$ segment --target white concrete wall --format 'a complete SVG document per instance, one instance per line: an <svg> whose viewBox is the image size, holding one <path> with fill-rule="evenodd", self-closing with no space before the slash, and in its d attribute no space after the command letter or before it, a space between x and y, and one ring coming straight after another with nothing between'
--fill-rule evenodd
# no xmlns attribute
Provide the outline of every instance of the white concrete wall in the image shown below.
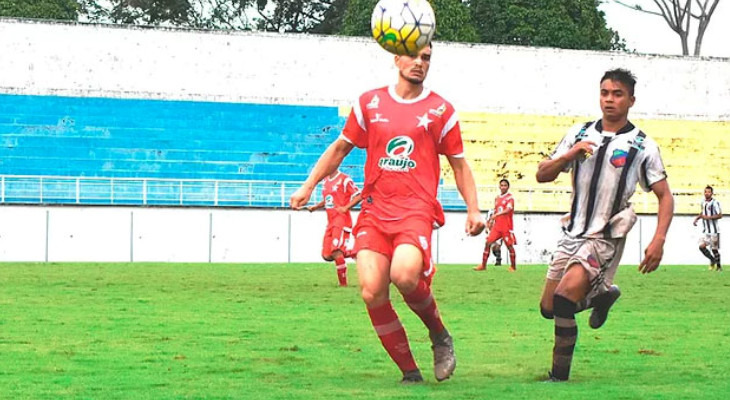
<svg viewBox="0 0 730 400"><path fill-rule="evenodd" d="M19 21L0 18L0 58L3 68L0 78L0 93L44 94L137 98L183 99L239 102L321 105L349 105L362 91L394 82L396 74L391 55L382 50L372 39L235 32L216 32ZM638 75L637 102L632 112L635 117L688 118L707 120L730 120L730 62L726 59L710 59L504 46L436 43L428 84L455 104L458 110L555 115L593 116L598 114L598 81L605 70L617 67L627 67Z"/></svg>
<svg viewBox="0 0 730 400"><path fill-rule="evenodd" d="M319 262L326 217L324 212L310 213L303 211L197 208L86 207L76 206L1 206L0 211L0 262L35 261L65 262L70 261L127 262L224 262L228 263L275 262ZM559 215L533 214L517 214L514 220L518 244L516 248L518 264L546 264L561 233L558 224ZM435 232L432 244L436 261L443 264L475 264L481 260L485 236L467 237L463 234L465 213L447 213L447 225ZM705 264L706 260L697 249L700 229L692 226L692 216L678 216L674 220L665 245L664 264ZM622 264L637 264L644 249L651 239L656 223L655 216L641 216L629 237ZM730 246L726 235L722 236L721 249ZM730 229L725 221L721 219L721 230Z"/></svg>

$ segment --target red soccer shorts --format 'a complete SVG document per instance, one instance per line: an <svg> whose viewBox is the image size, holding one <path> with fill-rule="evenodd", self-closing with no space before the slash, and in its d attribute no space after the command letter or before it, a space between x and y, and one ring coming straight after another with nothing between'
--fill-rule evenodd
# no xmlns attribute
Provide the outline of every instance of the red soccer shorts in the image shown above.
<svg viewBox="0 0 730 400"><path fill-rule="evenodd" d="M513 231L492 229L489 233L486 240L490 243L493 243L502 238L505 245L512 246L516 244L516 239L514 235Z"/></svg>
<svg viewBox="0 0 730 400"><path fill-rule="evenodd" d="M433 228L432 223L423 219L411 218L407 220L391 221L382 221L369 214L361 214L354 229L355 239L354 251L366 249L380 253L391 259L397 246L403 244L410 244L415 246L421 251L423 260L423 277L430 286L435 271L435 267L431 257L431 239Z"/></svg>
<svg viewBox="0 0 730 400"><path fill-rule="evenodd" d="M345 253L347 242L350 236L351 228L338 225L328 225L323 239L322 252L322 257L326 260L330 260L334 251L339 250Z"/></svg>

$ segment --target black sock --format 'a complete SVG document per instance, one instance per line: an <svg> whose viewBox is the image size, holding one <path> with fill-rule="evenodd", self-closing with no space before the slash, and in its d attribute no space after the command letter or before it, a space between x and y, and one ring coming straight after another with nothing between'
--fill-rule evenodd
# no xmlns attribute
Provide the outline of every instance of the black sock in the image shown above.
<svg viewBox="0 0 730 400"><path fill-rule="evenodd" d="M566 381L569 377L574 349L577 337L577 328L575 320L575 314L576 304L563 296L555 294L553 302L554 306L555 326L555 343L553 351L553 361L552 374L555 378Z"/></svg>
<svg viewBox="0 0 730 400"><path fill-rule="evenodd" d="M716 264L718 269L722 269L721 268L720 254L718 250L714 249L713 248L713 253L715 261Z"/></svg>
<svg viewBox="0 0 730 400"><path fill-rule="evenodd" d="M715 259L708 249L705 247L701 247L699 248L703 255L705 255L710 261L714 263Z"/></svg>

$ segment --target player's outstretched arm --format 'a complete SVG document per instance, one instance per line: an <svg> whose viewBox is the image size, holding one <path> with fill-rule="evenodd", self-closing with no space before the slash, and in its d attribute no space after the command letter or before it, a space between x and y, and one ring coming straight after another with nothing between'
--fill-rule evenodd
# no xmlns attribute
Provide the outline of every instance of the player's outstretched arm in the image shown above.
<svg viewBox="0 0 730 400"><path fill-rule="evenodd" d="M361 193L357 193L356 195L352 197L350 202L346 205L345 206L337 207L337 211L341 213L346 213L362 201L362 195Z"/></svg>
<svg viewBox="0 0 730 400"><path fill-rule="evenodd" d="M641 273L649 273L657 269L663 256L663 248L668 230L673 217L674 207L674 203L673 196L669 188L668 181L665 179L653 184L651 188L658 200L657 226L652 240L645 250L645 256L638 268Z"/></svg>
<svg viewBox="0 0 730 400"><path fill-rule="evenodd" d="M306 209L310 212L312 212L325 207L325 201L323 200L318 203L317 204L306 207Z"/></svg>
<svg viewBox="0 0 730 400"><path fill-rule="evenodd" d="M480 234L483 230L485 225L478 206L476 187L472 172L468 164L464 158L460 157L446 156L454 172L456 184L459 191L467 206L467 211L466 230L467 234L474 236Z"/></svg>
<svg viewBox="0 0 730 400"><path fill-rule="evenodd" d="M291 208L298 210L305 206L308 202L312 192L320 181L325 177L336 171L344 159L354 146L350 143L342 139L337 139L329 146L318 160L309 176L302 186L296 190L290 199L290 204Z"/></svg>

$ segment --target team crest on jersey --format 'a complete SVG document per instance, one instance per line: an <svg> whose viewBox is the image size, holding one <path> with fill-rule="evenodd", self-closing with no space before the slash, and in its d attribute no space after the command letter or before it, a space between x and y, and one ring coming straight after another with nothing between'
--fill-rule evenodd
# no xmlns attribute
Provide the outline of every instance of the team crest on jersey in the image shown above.
<svg viewBox="0 0 730 400"><path fill-rule="evenodd" d="M625 150L615 149L610 159L611 164L615 167L618 168L624 167L626 163L628 154Z"/></svg>
<svg viewBox="0 0 730 400"><path fill-rule="evenodd" d="M416 167L416 162L409 157L414 150L414 142L409 136L398 136L391 139L386 146L386 151L387 157L380 158L378 165L381 169L398 172L407 172Z"/></svg>
<svg viewBox="0 0 730 400"><path fill-rule="evenodd" d="M447 104L443 103L438 108L429 110L429 113L439 117L443 116L443 115L446 111L446 105Z"/></svg>
<svg viewBox="0 0 730 400"><path fill-rule="evenodd" d="M379 106L379 97L376 95L374 95L374 96L371 100L366 106L367 109L377 109Z"/></svg>

